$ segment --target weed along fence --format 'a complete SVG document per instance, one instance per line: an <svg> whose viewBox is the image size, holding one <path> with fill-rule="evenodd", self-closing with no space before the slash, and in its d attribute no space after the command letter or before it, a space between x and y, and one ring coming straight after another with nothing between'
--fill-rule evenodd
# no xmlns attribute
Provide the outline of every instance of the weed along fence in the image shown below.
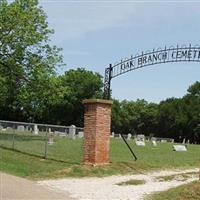
<svg viewBox="0 0 200 200"><path fill-rule="evenodd" d="M19 122L5 121L0 120L0 147L14 150L28 154L45 158L68 162L79 163L82 161L83 143L83 128L77 127L73 125L69 126L62 126L43 124L39 124Z"/></svg>

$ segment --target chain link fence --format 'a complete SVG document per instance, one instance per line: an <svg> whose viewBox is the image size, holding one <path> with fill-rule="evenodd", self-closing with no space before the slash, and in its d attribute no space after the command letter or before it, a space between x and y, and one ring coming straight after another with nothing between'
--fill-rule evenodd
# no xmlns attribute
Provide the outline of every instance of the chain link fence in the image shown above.
<svg viewBox="0 0 200 200"><path fill-rule="evenodd" d="M67 126L62 126L43 124L39 124L20 122L6 121L0 120L0 147L3 148L11 149L28 154L50 159L69 162L78 163L82 162L83 142L83 128L74 126L75 125Z"/></svg>

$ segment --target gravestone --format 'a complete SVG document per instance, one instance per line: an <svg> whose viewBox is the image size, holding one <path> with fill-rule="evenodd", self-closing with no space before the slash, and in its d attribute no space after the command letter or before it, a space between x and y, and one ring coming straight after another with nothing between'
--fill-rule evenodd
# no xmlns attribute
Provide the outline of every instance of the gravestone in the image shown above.
<svg viewBox="0 0 200 200"><path fill-rule="evenodd" d="M6 127L6 131L12 131L14 129L10 127Z"/></svg>
<svg viewBox="0 0 200 200"><path fill-rule="evenodd" d="M145 146L145 136L141 134L137 135L136 134L135 142L137 146Z"/></svg>
<svg viewBox="0 0 200 200"><path fill-rule="evenodd" d="M115 133L113 132L112 132L110 137L114 138Z"/></svg>
<svg viewBox="0 0 200 200"><path fill-rule="evenodd" d="M18 126L17 127L17 131L24 132L25 129L24 126L20 125Z"/></svg>
<svg viewBox="0 0 200 200"><path fill-rule="evenodd" d="M51 145L54 143L53 136L52 134L49 138L48 144Z"/></svg>
<svg viewBox="0 0 200 200"><path fill-rule="evenodd" d="M84 136L84 132L83 131L79 131L78 133L78 137L81 138L85 137Z"/></svg>
<svg viewBox="0 0 200 200"><path fill-rule="evenodd" d="M48 132L51 133L52 133L51 128L48 128Z"/></svg>
<svg viewBox="0 0 200 200"><path fill-rule="evenodd" d="M185 139L184 137L182 144L185 144Z"/></svg>
<svg viewBox="0 0 200 200"><path fill-rule="evenodd" d="M180 152L187 151L187 150L186 146L182 145L173 145L173 150L176 151Z"/></svg>
<svg viewBox="0 0 200 200"><path fill-rule="evenodd" d="M154 140L152 140L152 144L155 148L157 146L157 142Z"/></svg>
<svg viewBox="0 0 200 200"><path fill-rule="evenodd" d="M33 134L38 135L38 128L37 124L34 124L33 133Z"/></svg>
<svg viewBox="0 0 200 200"><path fill-rule="evenodd" d="M76 130L76 126L75 125L71 125L69 128L69 138L71 139L75 139Z"/></svg>
<svg viewBox="0 0 200 200"><path fill-rule="evenodd" d="M130 133L129 133L127 137L128 140L130 140L132 136Z"/></svg>
<svg viewBox="0 0 200 200"><path fill-rule="evenodd" d="M55 131L54 130L55 135L62 137L66 137L66 133L65 132Z"/></svg>
<svg viewBox="0 0 200 200"><path fill-rule="evenodd" d="M141 134L137 135L136 134L136 139L137 141L141 141L145 142L145 135Z"/></svg>
<svg viewBox="0 0 200 200"><path fill-rule="evenodd" d="M29 129L29 126L26 126L25 128L25 132L26 130L28 133Z"/></svg>
<svg viewBox="0 0 200 200"><path fill-rule="evenodd" d="M137 146L145 146L145 142L143 141L136 140L135 142Z"/></svg>
<svg viewBox="0 0 200 200"><path fill-rule="evenodd" d="M1 126L0 124L0 130L4 129L3 128L2 124Z"/></svg>

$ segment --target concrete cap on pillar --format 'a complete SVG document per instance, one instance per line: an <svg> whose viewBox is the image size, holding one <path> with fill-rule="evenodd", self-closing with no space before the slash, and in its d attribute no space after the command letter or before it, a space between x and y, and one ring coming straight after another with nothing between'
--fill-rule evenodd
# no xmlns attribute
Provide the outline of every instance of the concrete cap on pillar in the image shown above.
<svg viewBox="0 0 200 200"><path fill-rule="evenodd" d="M101 99L85 99L87 100L83 100L82 103L85 104L94 104L98 103L107 104L111 104L109 105L113 104L113 101L109 100Z"/></svg>

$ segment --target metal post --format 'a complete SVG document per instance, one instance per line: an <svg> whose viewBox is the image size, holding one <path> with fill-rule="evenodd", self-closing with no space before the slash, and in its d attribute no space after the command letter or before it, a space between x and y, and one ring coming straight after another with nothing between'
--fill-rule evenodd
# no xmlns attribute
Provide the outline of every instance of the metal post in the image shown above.
<svg viewBox="0 0 200 200"><path fill-rule="evenodd" d="M15 131L13 131L12 144L12 149L14 149L15 145Z"/></svg>
<svg viewBox="0 0 200 200"><path fill-rule="evenodd" d="M112 75L112 71L113 69L112 64L109 64L109 67L105 69L105 73L104 86L104 99L110 99L110 90Z"/></svg>
<svg viewBox="0 0 200 200"><path fill-rule="evenodd" d="M46 128L45 141L45 148L44 157L46 160L47 156L47 149L48 139L47 135L48 136L47 132L47 128Z"/></svg>
<svg viewBox="0 0 200 200"><path fill-rule="evenodd" d="M127 146L131 153L135 159L136 162L137 158L133 151L127 142L122 134L120 134L123 140Z"/></svg>
<svg viewBox="0 0 200 200"><path fill-rule="evenodd" d="M15 147L15 126L13 124L13 131L12 144L12 149L16 148Z"/></svg>

